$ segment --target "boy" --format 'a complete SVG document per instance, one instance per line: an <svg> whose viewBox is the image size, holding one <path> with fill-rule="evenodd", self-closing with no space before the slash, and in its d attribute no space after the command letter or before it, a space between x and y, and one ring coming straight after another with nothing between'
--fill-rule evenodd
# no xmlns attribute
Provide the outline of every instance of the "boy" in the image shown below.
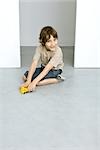
<svg viewBox="0 0 100 150"><path fill-rule="evenodd" d="M64 64L63 61L63 56L61 48L58 45L58 37L57 33L54 28L53 28L50 26L46 26L42 28L39 36L40 46L39 45L36 49L35 55L34 55L32 63L30 68L29 71L26 71L23 78L25 83L20 86L23 87L27 87L29 92L35 90L37 85L44 85L54 83L59 83L57 82L61 81L65 79L60 75L62 72ZM41 67L37 67L39 61L41 61Z"/></svg>

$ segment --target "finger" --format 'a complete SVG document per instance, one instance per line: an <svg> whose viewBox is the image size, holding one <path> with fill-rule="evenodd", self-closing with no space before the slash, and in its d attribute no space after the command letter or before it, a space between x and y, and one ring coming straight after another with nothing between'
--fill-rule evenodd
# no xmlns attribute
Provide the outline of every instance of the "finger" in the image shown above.
<svg viewBox="0 0 100 150"><path fill-rule="evenodd" d="M31 92L35 91L35 88L29 86L28 89L29 92Z"/></svg>

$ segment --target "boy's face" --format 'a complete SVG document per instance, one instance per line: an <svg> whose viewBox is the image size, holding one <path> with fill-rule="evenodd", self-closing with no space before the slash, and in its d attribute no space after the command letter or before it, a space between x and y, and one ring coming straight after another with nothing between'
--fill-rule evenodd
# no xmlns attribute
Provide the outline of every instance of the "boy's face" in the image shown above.
<svg viewBox="0 0 100 150"><path fill-rule="evenodd" d="M51 35L49 40L45 43L45 47L49 50L51 51L55 51L55 49L58 43L58 39L53 37L52 35Z"/></svg>

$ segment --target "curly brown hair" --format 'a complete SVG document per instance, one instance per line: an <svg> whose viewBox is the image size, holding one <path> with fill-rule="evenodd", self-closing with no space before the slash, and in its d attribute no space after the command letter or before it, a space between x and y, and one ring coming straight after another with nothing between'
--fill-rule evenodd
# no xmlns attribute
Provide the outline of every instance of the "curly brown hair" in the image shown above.
<svg viewBox="0 0 100 150"><path fill-rule="evenodd" d="M56 31L53 27L49 26L46 26L42 28L39 36L39 40L43 47L44 45L45 47L45 43L49 40L51 35L53 36L53 37L58 39L58 35Z"/></svg>

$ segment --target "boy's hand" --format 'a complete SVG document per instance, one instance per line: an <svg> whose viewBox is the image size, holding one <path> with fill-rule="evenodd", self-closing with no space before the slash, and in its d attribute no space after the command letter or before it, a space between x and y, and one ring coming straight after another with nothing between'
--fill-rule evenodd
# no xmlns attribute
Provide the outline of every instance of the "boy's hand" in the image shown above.
<svg viewBox="0 0 100 150"><path fill-rule="evenodd" d="M35 91L36 87L36 84L33 82L26 81L25 83L20 86L20 88L23 87L27 87L29 92Z"/></svg>
<svg viewBox="0 0 100 150"><path fill-rule="evenodd" d="M28 87L30 83L31 82L27 81L20 86L21 87Z"/></svg>
<svg viewBox="0 0 100 150"><path fill-rule="evenodd" d="M36 84L32 82L33 83L30 83L28 87L28 91L31 91L29 92L34 91L35 91L36 87Z"/></svg>

